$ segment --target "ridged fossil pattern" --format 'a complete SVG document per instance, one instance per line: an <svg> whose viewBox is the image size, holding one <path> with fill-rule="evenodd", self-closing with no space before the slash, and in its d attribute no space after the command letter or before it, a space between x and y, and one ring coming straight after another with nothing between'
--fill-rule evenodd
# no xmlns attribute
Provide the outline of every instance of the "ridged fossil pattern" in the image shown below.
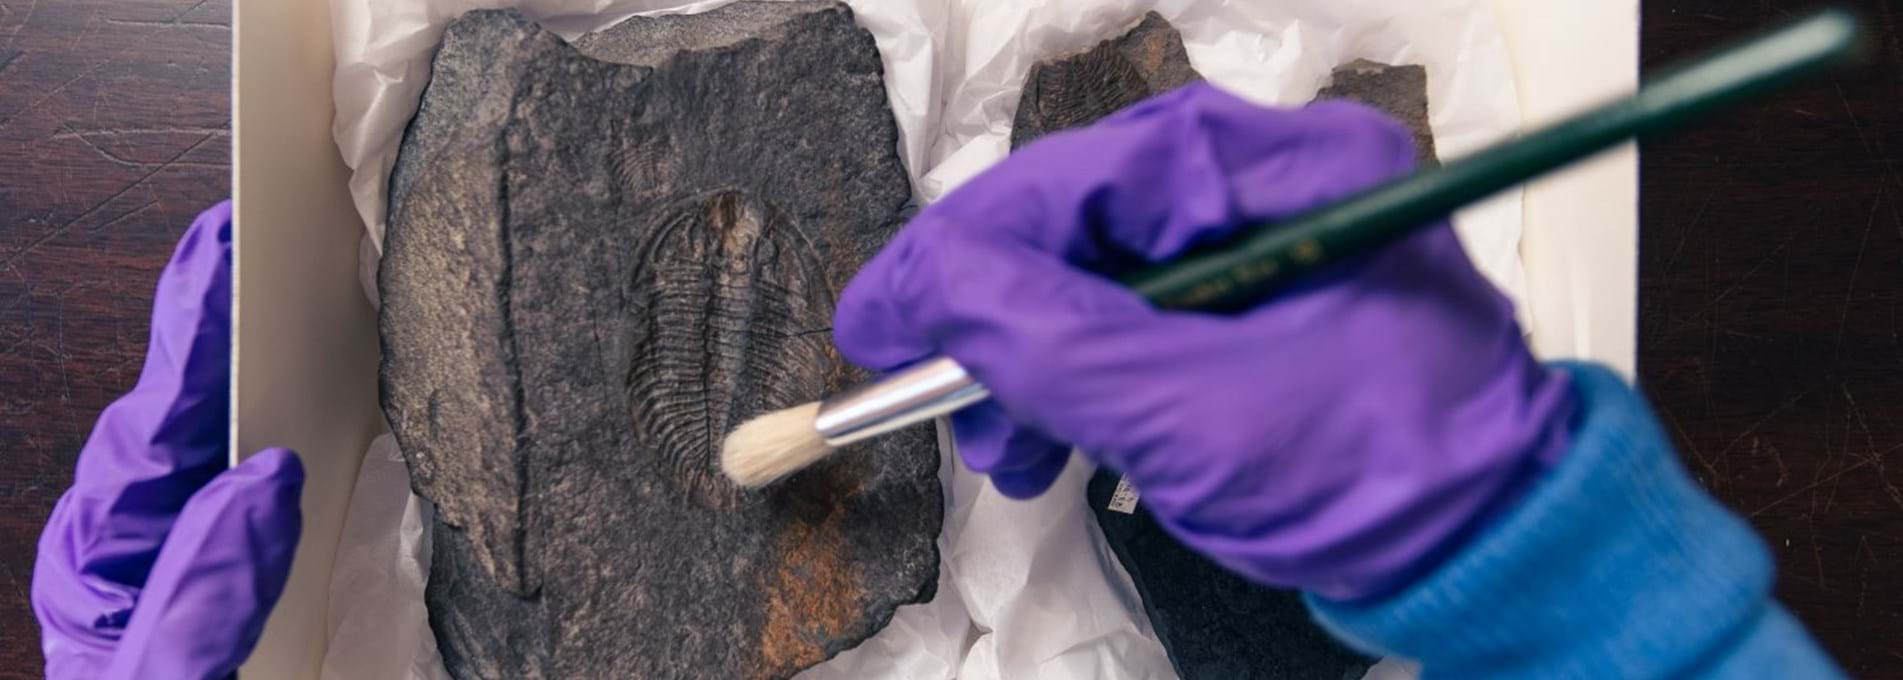
<svg viewBox="0 0 1903 680"><path fill-rule="evenodd" d="M780 210L739 190L719 190L679 201L665 212L639 248L632 284L636 308L626 393L641 449L657 455L657 468L692 501L718 508L730 507L744 492L719 474L718 455L723 435L751 414L820 397L829 371L827 335L831 296L815 248Z"/></svg>

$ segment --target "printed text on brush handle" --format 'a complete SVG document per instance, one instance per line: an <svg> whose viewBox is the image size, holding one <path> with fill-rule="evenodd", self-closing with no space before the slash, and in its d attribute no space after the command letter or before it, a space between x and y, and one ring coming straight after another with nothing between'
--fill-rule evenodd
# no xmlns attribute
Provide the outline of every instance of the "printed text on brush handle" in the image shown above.
<svg viewBox="0 0 1903 680"><path fill-rule="evenodd" d="M1317 267L1324 262L1326 252L1320 241L1306 237L1284 251L1272 253L1264 257L1235 264L1213 277L1187 284L1168 282L1159 278L1146 283L1144 279L1134 278L1128 282L1159 307L1169 309L1189 309L1217 311L1232 308L1257 299L1284 281Z"/></svg>

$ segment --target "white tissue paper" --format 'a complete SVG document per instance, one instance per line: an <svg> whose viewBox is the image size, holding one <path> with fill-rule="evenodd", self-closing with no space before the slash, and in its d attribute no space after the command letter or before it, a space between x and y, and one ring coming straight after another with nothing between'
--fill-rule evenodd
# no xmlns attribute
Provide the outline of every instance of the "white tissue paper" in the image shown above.
<svg viewBox="0 0 1903 680"><path fill-rule="evenodd" d="M433 505L411 492L407 467L391 435L376 437L363 459L344 522L331 576L328 624L330 637L322 670L322 680L361 680L381 678L409 680L447 680L422 603L431 550L429 529L433 516Z"/></svg>
<svg viewBox="0 0 1903 680"><path fill-rule="evenodd" d="M900 151L920 203L929 203L1007 155L1010 125L1025 75L1033 62L1088 47L1118 33L1153 8L1180 30L1192 63L1210 82L1264 104L1297 105L1310 100L1335 66L1360 58L1391 64L1421 64L1428 70L1430 121L1441 157L1455 158L1515 132L1520 121L1505 43L1485 3L1475 0L1282 0L1248 3L1219 0L848 0L859 23L874 35L884 63L887 92L902 138ZM801 675L802 680L857 678L1071 679L1175 677L1128 580L1101 537L1082 497L1091 466L1076 456L1051 491L1029 502L1006 499L979 476L952 462L950 442L941 472L947 501L939 592L932 602L900 608L889 626L862 644ZM351 192L366 225L364 283L374 303L374 269L385 221L388 177L403 133L429 77L431 56L447 23L469 9L513 6L569 40L632 16L706 11L732 0L332 0L336 58L334 137L352 175ZM442 677L420 596L428 562L428 505L408 492L407 473L387 435L367 455L333 576L332 637L324 676L374 680ZM1516 190L1456 214L1456 229L1477 266L1516 301L1522 300L1520 194ZM1368 677L1412 677L1410 666L1385 660ZM397 634L387 634L390 621L403 622ZM381 571L379 578L344 577Z"/></svg>

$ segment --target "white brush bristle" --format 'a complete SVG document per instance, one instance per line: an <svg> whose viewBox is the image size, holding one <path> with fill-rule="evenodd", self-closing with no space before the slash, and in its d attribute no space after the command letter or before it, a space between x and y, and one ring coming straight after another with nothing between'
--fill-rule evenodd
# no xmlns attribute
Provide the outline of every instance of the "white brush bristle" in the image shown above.
<svg viewBox="0 0 1903 680"><path fill-rule="evenodd" d="M723 472L735 482L745 487L759 487L804 468L834 451L814 427L820 406L819 401L761 415L744 423L724 438L721 460Z"/></svg>

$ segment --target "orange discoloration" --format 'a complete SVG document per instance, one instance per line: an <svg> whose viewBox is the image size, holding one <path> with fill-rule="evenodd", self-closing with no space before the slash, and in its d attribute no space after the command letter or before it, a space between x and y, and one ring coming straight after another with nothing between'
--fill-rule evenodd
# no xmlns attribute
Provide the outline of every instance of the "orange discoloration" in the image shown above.
<svg viewBox="0 0 1903 680"><path fill-rule="evenodd" d="M844 638L864 607L857 565L851 560L839 521L844 512L835 511L815 524L796 519L779 532L773 554L782 556L783 563L764 586L767 597L766 621L757 644L763 659L760 678L784 677L825 660L827 642Z"/></svg>
<svg viewBox="0 0 1903 680"><path fill-rule="evenodd" d="M765 596L765 619L756 642L761 661L755 678L786 678L825 660L829 643L864 637L869 631L853 628L863 625L867 596L863 588L862 564L852 555L845 524L848 504L864 491L872 466L870 445L862 442L835 453L818 464L774 486L770 502L785 523L776 530L770 554L781 560L779 568L764 576L760 585ZM843 360L829 341L821 344L833 369L826 377L826 393L836 393L871 377Z"/></svg>

